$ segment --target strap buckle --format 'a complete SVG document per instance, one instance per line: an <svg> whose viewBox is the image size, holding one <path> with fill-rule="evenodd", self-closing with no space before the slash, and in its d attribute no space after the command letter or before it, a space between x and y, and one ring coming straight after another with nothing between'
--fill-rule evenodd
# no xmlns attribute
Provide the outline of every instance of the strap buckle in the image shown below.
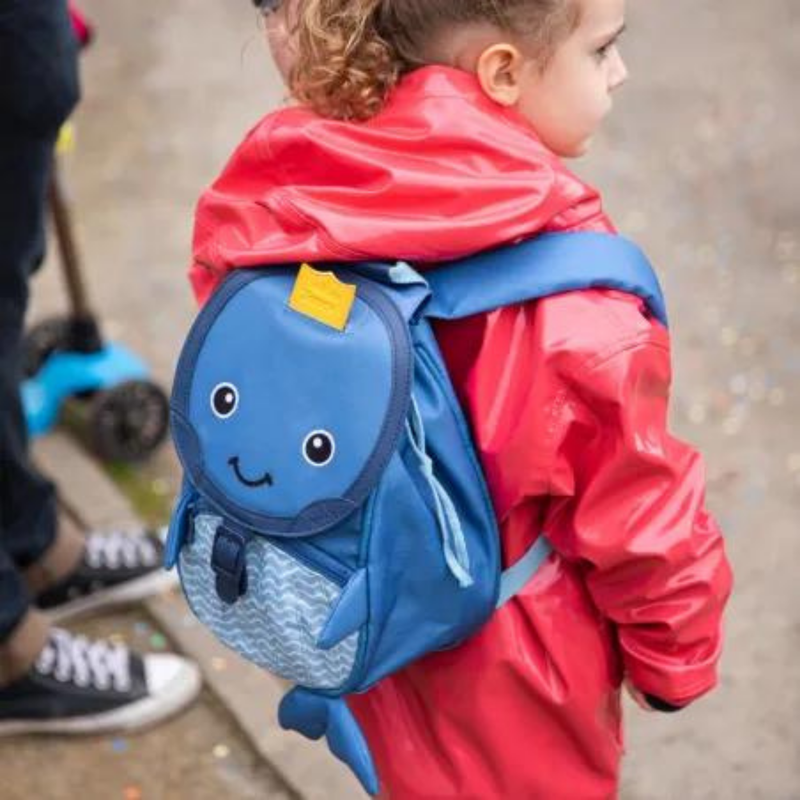
<svg viewBox="0 0 800 800"><path fill-rule="evenodd" d="M215 588L220 599L229 605L235 603L247 590L246 548L249 537L242 533L228 528L221 524L218 528L214 539L211 556L211 567L216 575Z"/></svg>

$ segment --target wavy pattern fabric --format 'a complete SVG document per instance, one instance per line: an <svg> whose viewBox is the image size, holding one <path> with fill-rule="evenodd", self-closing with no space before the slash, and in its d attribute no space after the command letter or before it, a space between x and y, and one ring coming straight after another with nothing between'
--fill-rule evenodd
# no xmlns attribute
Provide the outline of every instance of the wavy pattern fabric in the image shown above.
<svg viewBox="0 0 800 800"><path fill-rule="evenodd" d="M184 591L195 614L228 646L250 661L284 678L310 688L335 689L343 685L353 669L357 653L359 633L354 633L328 651L319 650L315 644L341 592L337 584L295 560L263 538L256 538L248 544L248 591L235 603L229 606L219 598L215 590L215 576L210 564L212 546L220 518L212 515L198 515L195 521L193 540L182 548L179 564Z"/></svg>

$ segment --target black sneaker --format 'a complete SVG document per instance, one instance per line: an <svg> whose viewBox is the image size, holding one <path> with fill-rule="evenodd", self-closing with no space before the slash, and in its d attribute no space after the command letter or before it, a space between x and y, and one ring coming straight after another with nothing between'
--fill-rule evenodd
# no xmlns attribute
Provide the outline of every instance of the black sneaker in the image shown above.
<svg viewBox="0 0 800 800"><path fill-rule="evenodd" d="M140 656L124 647L101 640L93 641L60 629L52 629L47 643L35 664L23 678L0 690L0 736L34 733L82 734L132 731L161 721L186 707L198 694L201 684L199 670L193 663L179 656L164 654Z"/></svg>
<svg viewBox="0 0 800 800"><path fill-rule="evenodd" d="M78 569L60 583L37 596L36 605L54 621L61 621L69 617L111 606L137 602L151 595L175 586L177 582L176 574L165 572L162 566L164 544L161 537L154 532L126 533L114 531L93 533L87 536L85 555Z"/></svg>

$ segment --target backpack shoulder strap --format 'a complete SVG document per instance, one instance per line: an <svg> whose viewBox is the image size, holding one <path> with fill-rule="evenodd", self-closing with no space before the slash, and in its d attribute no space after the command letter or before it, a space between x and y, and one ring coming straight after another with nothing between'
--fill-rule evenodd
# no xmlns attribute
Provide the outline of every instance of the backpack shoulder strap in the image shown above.
<svg viewBox="0 0 800 800"><path fill-rule="evenodd" d="M611 234L588 232L543 234L518 244L486 252L430 270L424 276L431 289L432 297L424 312L429 318L456 319L563 292L591 288L616 289L634 294L646 301L651 313L666 326L667 322L666 308L658 280L649 261L639 247L626 238Z"/></svg>

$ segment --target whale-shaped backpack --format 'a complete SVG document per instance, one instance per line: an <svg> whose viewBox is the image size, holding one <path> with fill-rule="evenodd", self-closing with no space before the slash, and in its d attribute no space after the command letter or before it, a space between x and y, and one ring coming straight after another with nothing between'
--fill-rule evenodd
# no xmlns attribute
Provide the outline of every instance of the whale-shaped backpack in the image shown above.
<svg viewBox="0 0 800 800"><path fill-rule="evenodd" d="M177 564L184 593L195 614L221 641L251 661L296 684L279 706L279 723L315 739L326 735L330 749L352 768L368 792L377 794L378 778L364 737L343 698L349 693L360 692L424 654L458 644L479 629L495 609L526 583L550 552L545 536L513 567L502 572L497 522L465 420L432 332L431 320L459 318L560 292L606 286L644 297L650 313L666 324L663 301L654 273L640 249L624 238L595 232L545 235L418 274L407 263L326 265L324 273L307 264L244 269L232 272L202 309L185 342L177 369L171 405L173 438L185 472L184 486L171 521L166 556L167 568Z"/></svg>

